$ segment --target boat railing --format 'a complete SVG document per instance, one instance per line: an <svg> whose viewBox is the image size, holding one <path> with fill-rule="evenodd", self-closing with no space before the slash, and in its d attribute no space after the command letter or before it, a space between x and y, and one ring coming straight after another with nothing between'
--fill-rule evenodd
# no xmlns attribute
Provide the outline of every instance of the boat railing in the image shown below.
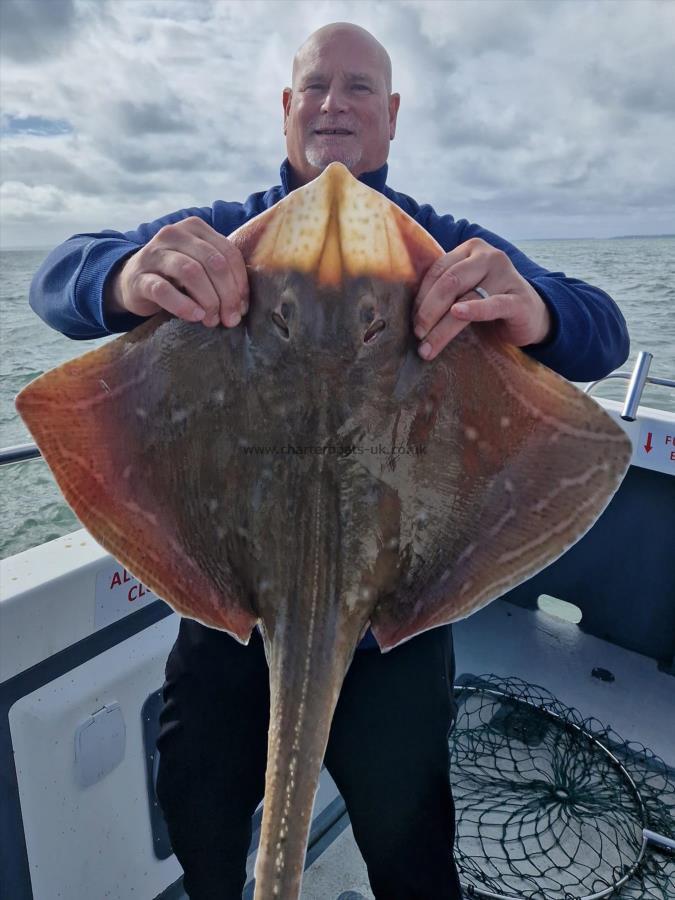
<svg viewBox="0 0 675 900"><path fill-rule="evenodd" d="M27 443L10 446L0 449L0 465L4 465L23 461L41 457L41 453L37 446L33 443Z"/></svg>
<svg viewBox="0 0 675 900"><path fill-rule="evenodd" d="M646 351L640 351L632 371L625 371L613 372L601 379L588 383L583 389L584 393L589 394L599 385L611 379L621 379L629 381L623 408L621 418L627 421L635 421L637 410L646 384L656 385L675 388L675 380L649 376L648 372L654 355ZM34 443L26 443L10 446L0 449L0 466L16 463L41 457L41 452Z"/></svg>
<svg viewBox="0 0 675 900"><path fill-rule="evenodd" d="M658 385L675 388L675 380L653 377L648 374L654 355L646 351L640 351L635 362L632 372L613 372L601 379L589 383L583 388L585 394L591 394L597 385L611 379L621 379L629 381L621 417L626 421L635 421L638 407L646 384Z"/></svg>

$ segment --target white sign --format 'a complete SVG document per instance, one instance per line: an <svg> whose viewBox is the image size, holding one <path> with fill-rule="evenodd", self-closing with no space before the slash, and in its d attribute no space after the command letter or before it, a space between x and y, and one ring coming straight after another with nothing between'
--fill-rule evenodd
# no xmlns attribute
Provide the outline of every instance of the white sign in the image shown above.
<svg viewBox="0 0 675 900"><path fill-rule="evenodd" d="M648 463L653 467L666 472L671 471L675 473L675 429L667 423L651 419L642 424L637 452L639 459Z"/></svg>
<svg viewBox="0 0 675 900"><path fill-rule="evenodd" d="M112 562L96 574L95 599L95 629L102 628L159 599L153 592L142 584L118 563Z"/></svg>

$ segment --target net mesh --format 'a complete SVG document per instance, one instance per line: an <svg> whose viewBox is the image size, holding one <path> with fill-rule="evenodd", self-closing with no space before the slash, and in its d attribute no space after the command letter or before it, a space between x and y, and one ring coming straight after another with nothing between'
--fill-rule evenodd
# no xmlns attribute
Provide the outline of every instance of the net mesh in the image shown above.
<svg viewBox="0 0 675 900"><path fill-rule="evenodd" d="M544 688L517 679L483 675L454 686L459 711L450 742L452 783L457 815L456 858L467 897L504 897L531 900L574 900L610 896L629 900L675 900L675 854L643 839L643 828L671 839L675 838L675 772L644 745L623 740L613 729L562 704Z"/></svg>

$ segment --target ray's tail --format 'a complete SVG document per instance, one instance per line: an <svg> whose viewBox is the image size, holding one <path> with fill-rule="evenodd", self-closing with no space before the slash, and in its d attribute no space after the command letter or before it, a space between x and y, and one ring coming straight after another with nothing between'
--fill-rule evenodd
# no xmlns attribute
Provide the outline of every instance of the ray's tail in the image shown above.
<svg viewBox="0 0 675 900"><path fill-rule="evenodd" d="M278 629L269 642L269 656L271 705L264 807L260 844L256 866L255 900L295 900L299 897L314 800L333 715L346 672L350 664L361 628L349 627L336 643L336 627L324 621L310 634L309 653L298 654L298 647L305 647L296 627Z"/></svg>

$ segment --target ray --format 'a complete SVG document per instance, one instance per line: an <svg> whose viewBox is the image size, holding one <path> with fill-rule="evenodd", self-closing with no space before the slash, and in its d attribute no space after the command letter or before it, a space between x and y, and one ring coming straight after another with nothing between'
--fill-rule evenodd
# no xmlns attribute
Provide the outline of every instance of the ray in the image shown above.
<svg viewBox="0 0 675 900"><path fill-rule="evenodd" d="M312 805L335 706L357 643L370 623L383 653L430 628L464 618L551 563L588 530L608 503L628 467L631 443L599 406L562 378L516 349L497 342L488 327L468 326L433 362L420 361L410 327L412 301L426 269L443 251L433 238L390 201L354 178L338 163L230 236L246 259L251 291L250 313L236 329L208 329L160 313L133 331L36 379L16 398L19 410L75 514L104 548L181 614L247 643L254 626L261 627L270 673L271 708L263 825L256 871L256 899L299 897Z"/></svg>

